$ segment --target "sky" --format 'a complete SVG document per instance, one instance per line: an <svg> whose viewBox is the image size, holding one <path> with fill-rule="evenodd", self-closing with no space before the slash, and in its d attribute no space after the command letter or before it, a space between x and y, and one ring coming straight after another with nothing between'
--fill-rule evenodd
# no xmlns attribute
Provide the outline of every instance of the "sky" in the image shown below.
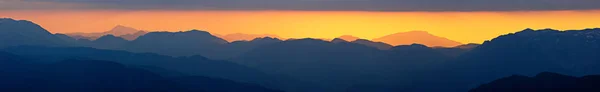
<svg viewBox="0 0 600 92"><path fill-rule="evenodd" d="M600 6L593 4L599 4L600 0L0 0L0 17L5 17L32 21L39 24L51 32L56 33L85 32L99 32L106 31L117 25L122 25L149 31L182 31L194 29L204 30L217 34L245 33L250 34L274 34L286 38L302 38L306 37L321 38L332 38L344 35L350 35L368 39L372 39L399 32L419 30L464 43L480 43L500 35L519 31L527 28L540 29L549 28L565 30L570 29L579 29L600 27Z"/></svg>

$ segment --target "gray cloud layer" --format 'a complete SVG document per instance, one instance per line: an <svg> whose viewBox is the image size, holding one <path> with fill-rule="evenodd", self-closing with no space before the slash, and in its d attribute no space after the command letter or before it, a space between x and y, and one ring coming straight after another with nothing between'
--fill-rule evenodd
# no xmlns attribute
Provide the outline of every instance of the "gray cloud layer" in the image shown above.
<svg viewBox="0 0 600 92"><path fill-rule="evenodd" d="M82 4L82 6L73 7L73 9L115 9L138 10L154 9L163 10L310 10L323 11L332 10L355 11L526 11L549 10L583 10L600 9L600 0L19 0L14 0L12 1L27 2L40 2L64 4ZM14 7L0 7L0 9L36 9L34 7L38 7L38 9L51 9L58 6L44 6L46 7L36 6L21 5Z"/></svg>

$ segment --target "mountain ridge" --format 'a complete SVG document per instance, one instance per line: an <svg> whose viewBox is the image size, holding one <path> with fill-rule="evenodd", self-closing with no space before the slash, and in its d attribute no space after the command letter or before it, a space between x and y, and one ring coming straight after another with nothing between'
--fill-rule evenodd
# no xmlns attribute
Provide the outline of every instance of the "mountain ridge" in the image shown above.
<svg viewBox="0 0 600 92"><path fill-rule="evenodd" d="M133 40L140 36L145 34L149 32L147 32L142 30L139 30L134 28L121 25L118 25L109 30L104 32L83 33L79 32L73 33L65 33L65 34L77 39L82 39L95 40L103 36L108 35L113 35L118 37L122 37L128 40Z"/></svg>
<svg viewBox="0 0 600 92"><path fill-rule="evenodd" d="M462 43L450 40L446 38L436 36L429 33L425 31L411 31L407 32L401 32L392 34L377 38L373 39L373 41L378 42L382 42L390 44L395 46L400 45L409 45L415 43L422 44L426 45L430 47L438 47L436 46L445 47L452 47L457 46L462 44Z"/></svg>

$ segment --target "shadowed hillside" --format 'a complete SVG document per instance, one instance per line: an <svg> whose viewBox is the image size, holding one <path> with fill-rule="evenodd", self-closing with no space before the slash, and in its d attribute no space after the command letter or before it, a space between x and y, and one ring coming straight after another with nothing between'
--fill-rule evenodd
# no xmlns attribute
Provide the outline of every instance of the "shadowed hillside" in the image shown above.
<svg viewBox="0 0 600 92"><path fill-rule="evenodd" d="M58 46L63 46L67 43L66 42L59 38L55 36L40 26L30 21L22 20L16 20L5 18L0 18L0 48L23 45L35 45Z"/></svg>
<svg viewBox="0 0 600 92"><path fill-rule="evenodd" d="M382 50L388 50L392 48L394 46L381 42L374 42L369 40L363 39L357 39L353 41L350 41L353 43L360 44L376 48Z"/></svg>
<svg viewBox="0 0 600 92"><path fill-rule="evenodd" d="M104 50L88 48L55 48L31 46L22 46L18 47L5 48L3 51L26 57L29 59L48 62L55 62L68 59L85 59L98 60L115 61L115 62L127 65L148 66L156 67L174 71L186 74L204 76L222 78L234 80L242 82L250 82L273 86L274 84L273 79L270 79L270 76L265 74L258 70L226 61L222 61L210 60L201 56L196 56L175 58L168 56L164 56L155 54L143 53L133 53L122 51Z"/></svg>
<svg viewBox="0 0 600 92"><path fill-rule="evenodd" d="M198 30L190 30L192 31L178 32L152 32L145 35L141 36L137 39L127 44L124 48L126 50L136 52L148 52L174 56L184 56L201 55L210 57L214 57L213 53L219 53L228 42L220 38L214 36L207 32Z"/></svg>
<svg viewBox="0 0 600 92"><path fill-rule="evenodd" d="M509 77L505 77L480 86L469 91L470 92L596 92L600 91L600 88L597 86L600 85L600 75L591 75L580 77L576 77L547 72L543 72L533 77L529 77L520 75L514 75Z"/></svg>
<svg viewBox="0 0 600 92"><path fill-rule="evenodd" d="M294 78L319 84L331 89L324 91L335 92L344 91L350 86L362 84L370 84L395 85L394 82L398 82L409 81L402 78L408 77L406 74L426 69L438 64L442 61L451 57L445 56L434 49L425 46L421 47L403 46L391 48L393 50L380 50L376 48L356 43L344 42L336 43L314 39L296 39L262 46L252 50L233 60L242 64L257 68L268 73L278 75L287 75Z"/></svg>
<svg viewBox="0 0 600 92"><path fill-rule="evenodd" d="M167 89L190 88L183 91L233 92L240 91L260 92L269 90L258 86L274 89L280 89L290 92L465 92L487 82L515 74L529 76L548 71L575 76L600 74L600 29L569 30L561 31L550 29L536 30L528 29L514 33L503 35L481 44L461 44L423 32L411 32L395 34L383 38L412 42L394 46L382 42L359 39L349 41L339 38L331 40L311 39L291 39L283 40L271 37L261 37L246 41L229 42L204 31L196 30L177 32L151 32L131 41L115 35L105 35L95 40L80 39L62 34L51 34L33 22L2 19L0 23L0 50L8 53L0 53L0 73L7 73L0 76L8 78L7 88L15 87L9 85L28 86L20 83L28 83L45 86L57 81L39 82L39 80L51 80L37 77L21 77L30 74L37 74L58 78L62 81L72 81L70 85L80 85L84 88L94 84L84 84L76 81L105 83L90 76L77 75L83 73L79 69L85 70L92 67L91 75L103 76L107 72L114 72L124 75L111 75L106 82L122 84L137 89L115 89L115 91L126 91L147 90L139 87L150 87L156 91ZM480 92L486 92L498 85L504 87L516 80L516 84L534 88L524 90L538 90L539 86L530 86L531 83L542 83L538 85L555 87L554 83L545 84L546 80L521 76L512 77L482 86ZM154 84L155 80L165 80L165 82L159 81L161 86L141 84L137 86L115 80L126 80L133 76L143 76L154 79L148 80L130 80L133 81ZM430 44L449 41L455 46L434 47ZM562 79L581 79L569 77L559 76L560 80L554 82L563 83ZM541 79L557 77L552 74L543 73L538 76L552 75ZM97 87L115 87L102 84ZM82 80L71 79L82 76ZM43 89L54 91L63 89ZM50 73L60 75L54 77ZM42 67L50 67L53 69L46 69ZM204 83L200 81L213 81ZM109 70L102 71L105 67ZM83 65L90 67L76 66Z"/></svg>
<svg viewBox="0 0 600 92"><path fill-rule="evenodd" d="M600 39L600 29L569 30L565 31L561 31L549 29L537 30L527 29L522 31L500 36L477 47L469 51L455 59L444 64L445 68L432 72L432 74L439 74L435 76L443 78L424 77L420 79L422 84L418 84L415 89L422 89L415 92L430 91L463 92L476 85L489 81L514 74L525 75L534 75L540 72L546 71L578 76L593 74L600 74L598 67L600 63L596 61L600 60L600 52L596 52L600 49L600 42L596 42ZM422 75L425 76L432 76L430 75Z"/></svg>
<svg viewBox="0 0 600 92"><path fill-rule="evenodd" d="M0 52L0 82L0 90L15 92L38 92L42 91L47 92L108 92L106 91L115 92L194 92L238 92L235 90L243 90L251 92L282 92L275 90L269 89L252 84L241 83L223 79L202 77L203 76L177 77L166 77L147 70L108 61L88 60L66 60L54 62L49 62L42 60L27 60L18 58L28 58Z"/></svg>

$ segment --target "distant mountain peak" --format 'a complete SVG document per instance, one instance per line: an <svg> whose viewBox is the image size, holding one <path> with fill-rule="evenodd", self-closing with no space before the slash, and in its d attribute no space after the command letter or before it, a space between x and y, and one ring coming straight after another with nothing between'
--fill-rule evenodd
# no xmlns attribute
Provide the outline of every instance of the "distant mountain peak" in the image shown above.
<svg viewBox="0 0 600 92"><path fill-rule="evenodd" d="M62 39L49 32L45 29L41 27L41 26L30 21L22 20L16 20L9 18L0 18L0 47L10 46L29 45L63 45L66 43Z"/></svg>
<svg viewBox="0 0 600 92"><path fill-rule="evenodd" d="M358 39L350 42L360 44L376 48L382 50L388 50L392 48L393 46L390 45L382 42L375 42L365 39Z"/></svg>
<svg viewBox="0 0 600 92"><path fill-rule="evenodd" d="M337 37L346 41L354 41L359 39L361 38L357 37L350 35L343 35L339 37Z"/></svg>
<svg viewBox="0 0 600 92"><path fill-rule="evenodd" d="M97 40L104 39L121 39L125 40L123 38L119 37L109 34L107 35L105 35L97 39Z"/></svg>
<svg viewBox="0 0 600 92"><path fill-rule="evenodd" d="M414 43L414 44L408 45L406 46L417 47L428 47L426 45Z"/></svg>
<svg viewBox="0 0 600 92"><path fill-rule="evenodd" d="M210 32L201 30L193 29L194 30L185 31L175 32L176 34L179 33L185 33L196 34L209 35L215 37L217 36L212 35Z"/></svg>
<svg viewBox="0 0 600 92"><path fill-rule="evenodd" d="M103 45L100 47L105 48L115 48L125 43L129 42L129 41L123 38L112 35L108 34L110 35L106 35L99 38L93 41L94 42L99 45Z"/></svg>
<svg viewBox="0 0 600 92"><path fill-rule="evenodd" d="M407 32L402 32L396 33L378 38L372 40L374 41L387 43L393 45L409 45L415 43L417 43L425 45L431 47L452 47L456 46L461 45L461 43L456 41L450 40L446 38L433 35L426 31L411 31Z"/></svg>
<svg viewBox="0 0 600 92"><path fill-rule="evenodd" d="M33 22L26 20L17 20L10 18L0 18L0 23L13 22L24 23L28 23L35 24Z"/></svg>
<svg viewBox="0 0 600 92"><path fill-rule="evenodd" d="M141 36L137 39L135 40L144 40L150 42L158 40L166 40L164 41L171 40L175 41L178 40L186 42L184 41L189 41L206 40L210 40L215 41L219 43L227 43L226 41L222 39L217 37L206 31L198 30L194 29L194 30L185 31L173 32L152 32L148 33L145 35Z"/></svg>
<svg viewBox="0 0 600 92"><path fill-rule="evenodd" d="M128 40L133 40L138 37L147 33L146 31L140 30L134 28L121 25L117 25L110 30L109 31L93 33L69 33L65 35L78 39L82 39L95 40L102 36L109 35L109 34L115 36L124 38Z"/></svg>
<svg viewBox="0 0 600 92"><path fill-rule="evenodd" d="M36 33L40 33L40 32L45 34L46 33L50 34L51 33L47 31L43 28L37 24L33 23L32 21L22 20L17 20L9 18L0 18L0 24L8 25L12 25L11 28L23 27L24 28L26 27L30 29L42 29L40 30L14 30L16 29L8 30L0 30L1 31L30 31L34 32L35 31Z"/></svg>
<svg viewBox="0 0 600 92"><path fill-rule="evenodd" d="M189 32L206 32L209 33L206 31L196 29L193 29L188 31Z"/></svg>
<svg viewBox="0 0 600 92"><path fill-rule="evenodd" d="M232 33L234 34L220 35L221 36L217 35L215 35L230 42L237 41L250 41L256 38L266 37L282 39L282 38L276 35L270 34L252 34L236 33Z"/></svg>
<svg viewBox="0 0 600 92"><path fill-rule="evenodd" d="M535 31L535 30L531 28L527 28L522 31Z"/></svg>
<svg viewBox="0 0 600 92"><path fill-rule="evenodd" d="M259 37L252 40L253 41L266 40L271 40L282 41L280 39L272 37Z"/></svg>
<svg viewBox="0 0 600 92"><path fill-rule="evenodd" d="M192 30L185 31L171 32L163 31L155 32L151 32L147 34L142 36L142 37L152 35L171 36L184 36L188 37L190 36L207 37L217 37L215 36L210 33L206 31L198 30L194 29ZM170 35L167 35L168 34Z"/></svg>
<svg viewBox="0 0 600 92"><path fill-rule="evenodd" d="M356 40L354 41L369 41L371 40L363 39L358 39Z"/></svg>
<svg viewBox="0 0 600 92"><path fill-rule="evenodd" d="M114 27L110 30L106 32L103 33L106 34L111 34L117 36L125 35L129 34L133 34L140 31L140 30L134 28L121 25L118 25Z"/></svg>
<svg viewBox="0 0 600 92"><path fill-rule="evenodd" d="M334 39L330 41L333 43L343 43L348 42L348 41L341 38L334 38Z"/></svg>
<svg viewBox="0 0 600 92"><path fill-rule="evenodd" d="M304 42L311 43L315 42L320 43L327 43L329 42L322 39L312 38L301 38L299 39L289 39L284 42Z"/></svg>
<svg viewBox="0 0 600 92"><path fill-rule="evenodd" d="M414 43L416 44L406 45L401 45L393 47L394 49L403 48L430 48L425 45L419 44Z"/></svg>
<svg viewBox="0 0 600 92"><path fill-rule="evenodd" d="M453 48L468 49L472 49L477 47L481 45L482 44L472 43L468 43L470 44L465 44L453 47Z"/></svg>

